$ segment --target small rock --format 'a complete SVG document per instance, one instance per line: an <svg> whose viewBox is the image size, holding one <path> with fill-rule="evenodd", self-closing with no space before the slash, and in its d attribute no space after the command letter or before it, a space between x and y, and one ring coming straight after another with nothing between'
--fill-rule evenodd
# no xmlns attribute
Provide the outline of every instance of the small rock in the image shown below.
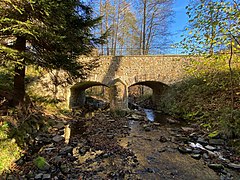
<svg viewBox="0 0 240 180"><path fill-rule="evenodd" d="M65 128L64 127L64 123L62 122L57 122L57 124L52 127L59 129Z"/></svg>
<svg viewBox="0 0 240 180"><path fill-rule="evenodd" d="M160 126L160 123L158 123L154 122L153 125L158 126Z"/></svg>
<svg viewBox="0 0 240 180"><path fill-rule="evenodd" d="M186 127L184 127L180 128L185 132L193 132L195 129L194 128Z"/></svg>
<svg viewBox="0 0 240 180"><path fill-rule="evenodd" d="M160 136L159 141L165 143L163 142L167 142L168 141L166 137L164 136Z"/></svg>
<svg viewBox="0 0 240 180"><path fill-rule="evenodd" d="M157 150L159 151L157 152L161 153L166 151L166 148L164 147Z"/></svg>
<svg viewBox="0 0 240 180"><path fill-rule="evenodd" d="M206 146L205 147L205 148L211 151L217 150L216 149L216 148L212 146L208 145Z"/></svg>
<svg viewBox="0 0 240 180"><path fill-rule="evenodd" d="M204 153L203 156L204 159L209 159L209 157L207 153Z"/></svg>
<svg viewBox="0 0 240 180"><path fill-rule="evenodd" d="M49 148L42 149L46 152L50 152L57 149L58 148L51 147L47 147Z"/></svg>
<svg viewBox="0 0 240 180"><path fill-rule="evenodd" d="M109 122L115 122L115 120L114 119L110 119L110 120L107 121Z"/></svg>
<svg viewBox="0 0 240 180"><path fill-rule="evenodd" d="M137 120L135 121L139 120L142 120L143 118L143 116L135 114L132 114L130 118L132 120Z"/></svg>
<svg viewBox="0 0 240 180"><path fill-rule="evenodd" d="M60 135L55 135L57 136L54 136L52 140L57 143L63 140L64 138L64 137Z"/></svg>
<svg viewBox="0 0 240 180"><path fill-rule="evenodd" d="M61 161L62 163L62 159L63 160L61 156L56 156L52 158L52 162L56 164L60 163Z"/></svg>
<svg viewBox="0 0 240 180"><path fill-rule="evenodd" d="M203 152L199 149L195 149L191 152L194 154L201 154Z"/></svg>
<svg viewBox="0 0 240 180"><path fill-rule="evenodd" d="M185 142L183 143L188 143L189 142L189 138L187 137L182 136L178 136L176 139L178 140L176 141Z"/></svg>
<svg viewBox="0 0 240 180"><path fill-rule="evenodd" d="M199 154L192 154L191 157L197 160L200 160L201 159L201 155Z"/></svg>
<svg viewBox="0 0 240 180"><path fill-rule="evenodd" d="M151 131L151 128L150 127L146 127L143 129L147 132Z"/></svg>
<svg viewBox="0 0 240 180"><path fill-rule="evenodd" d="M198 139L198 137L196 133L193 133L189 135L190 139L193 141L197 141Z"/></svg>
<svg viewBox="0 0 240 180"><path fill-rule="evenodd" d="M209 142L210 145L224 145L224 140L220 139L210 139Z"/></svg>
<svg viewBox="0 0 240 180"><path fill-rule="evenodd" d="M169 117L166 118L166 119L169 123L174 124L174 123L178 123L180 122L176 120Z"/></svg>
<svg viewBox="0 0 240 180"><path fill-rule="evenodd" d="M104 158L106 158L110 157L110 154L109 153L105 153L101 156Z"/></svg>
<svg viewBox="0 0 240 180"><path fill-rule="evenodd" d="M143 127L144 128L149 127L149 125L148 124L144 124Z"/></svg>
<svg viewBox="0 0 240 180"><path fill-rule="evenodd" d="M150 168L146 168L146 171L150 173L155 173L154 169Z"/></svg>
<svg viewBox="0 0 240 180"><path fill-rule="evenodd" d="M113 139L114 137L115 136L111 134L107 134L109 135L105 135L110 139Z"/></svg>
<svg viewBox="0 0 240 180"><path fill-rule="evenodd" d="M208 164L208 167L214 170L218 171L223 169L223 165L221 164Z"/></svg>
<svg viewBox="0 0 240 180"><path fill-rule="evenodd" d="M42 180L43 178L43 180L47 180L51 179L51 175L49 174L43 174Z"/></svg>
<svg viewBox="0 0 240 180"><path fill-rule="evenodd" d="M60 154L63 155L67 155L65 154L71 153L72 155L73 147L69 146L67 146L65 147L60 150Z"/></svg>
<svg viewBox="0 0 240 180"><path fill-rule="evenodd" d="M230 163L229 162L228 167L229 167L233 169L240 169L240 164Z"/></svg>
<svg viewBox="0 0 240 180"><path fill-rule="evenodd" d="M69 165L63 164L60 166L61 171L65 174L67 174L70 170L71 169L67 166Z"/></svg>
<svg viewBox="0 0 240 180"><path fill-rule="evenodd" d="M183 153L183 154L187 153L191 153L192 151L192 149L187 147L179 146L181 147L178 147L179 152Z"/></svg>
<svg viewBox="0 0 240 180"><path fill-rule="evenodd" d="M35 176L35 180L41 180L43 175L44 174L40 173Z"/></svg>
<svg viewBox="0 0 240 180"><path fill-rule="evenodd" d="M79 151L79 154L83 156L84 154L85 156L86 152L90 150L90 147L88 146L84 146L86 147L82 147Z"/></svg>
<svg viewBox="0 0 240 180"><path fill-rule="evenodd" d="M197 139L197 142L204 145L204 144L208 144L208 142L204 139L200 137Z"/></svg>

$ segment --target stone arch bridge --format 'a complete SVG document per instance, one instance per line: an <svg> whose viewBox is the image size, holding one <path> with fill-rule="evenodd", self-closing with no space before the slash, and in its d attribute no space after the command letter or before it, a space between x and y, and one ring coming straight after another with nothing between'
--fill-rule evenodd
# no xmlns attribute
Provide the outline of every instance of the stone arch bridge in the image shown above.
<svg viewBox="0 0 240 180"><path fill-rule="evenodd" d="M179 55L158 55L156 56L102 56L98 57L99 61L99 67L93 70L88 78L84 80L80 80L74 83L70 88L70 93L68 96L68 101L70 108L77 107L81 106L85 104L85 90L93 86L104 86L109 87L110 95L109 97L110 101L110 109L124 109L128 108L128 88L135 85L144 85L150 87L153 91L153 102L157 105L158 100L161 96L167 87L174 83L182 80L184 76L184 67L188 60L187 56ZM90 60L95 57L87 57L79 59L82 61L86 61Z"/></svg>

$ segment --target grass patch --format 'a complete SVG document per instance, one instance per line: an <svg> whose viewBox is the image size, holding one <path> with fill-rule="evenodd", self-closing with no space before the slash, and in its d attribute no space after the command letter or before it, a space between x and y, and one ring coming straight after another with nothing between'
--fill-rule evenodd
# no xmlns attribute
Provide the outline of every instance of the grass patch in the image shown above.
<svg viewBox="0 0 240 180"><path fill-rule="evenodd" d="M1 125L0 130L0 174L1 174L5 171L9 171L11 167L14 162L15 161L20 158L21 154L21 150L16 143L15 139L9 139L8 137L9 127L8 123L5 122Z"/></svg>

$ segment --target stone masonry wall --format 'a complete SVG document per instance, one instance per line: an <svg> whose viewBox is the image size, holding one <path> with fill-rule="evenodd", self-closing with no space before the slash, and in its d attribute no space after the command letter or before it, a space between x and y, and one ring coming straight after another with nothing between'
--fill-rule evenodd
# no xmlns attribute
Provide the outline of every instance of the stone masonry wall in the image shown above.
<svg viewBox="0 0 240 180"><path fill-rule="evenodd" d="M101 82L107 85L113 80L119 78L129 86L135 83L143 81L159 81L165 84L169 85L181 80L184 76L184 70L183 72L184 67L188 60L187 56L178 56L170 55L166 56L119 56L115 57L109 56L104 56L100 57L100 66L93 71L92 70L91 76L87 79L90 81L94 81Z"/></svg>
<svg viewBox="0 0 240 180"><path fill-rule="evenodd" d="M48 95L48 97L58 98L69 103L69 98L71 95L71 87L79 83L86 81L92 81L101 83L109 87L113 85L112 83L119 80L126 86L126 90L130 86L136 83L147 81L155 81L170 85L183 79L185 75L184 67L188 62L189 58L187 56L171 55L160 55L156 56L119 56L115 57L111 56L89 57L80 57L79 61L87 62L93 59L99 59L99 67L95 69L91 72L89 77L85 80L78 80L69 85L66 80L66 75L63 71L57 72L50 74L46 74L40 81L36 83L37 87L37 92L40 95ZM58 80L64 82L59 86L57 87L53 85L52 77L50 78L53 74L57 74L60 79ZM41 92L38 90L41 89Z"/></svg>

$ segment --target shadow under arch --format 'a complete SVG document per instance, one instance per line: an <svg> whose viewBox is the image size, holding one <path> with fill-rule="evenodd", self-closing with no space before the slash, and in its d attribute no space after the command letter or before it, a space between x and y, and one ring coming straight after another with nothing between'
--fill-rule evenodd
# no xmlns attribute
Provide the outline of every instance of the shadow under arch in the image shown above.
<svg viewBox="0 0 240 180"><path fill-rule="evenodd" d="M161 98L163 94L169 87L169 86L161 82L157 81L140 81L142 82L138 82L133 84L128 87L128 88L132 87L136 85L141 85L146 86L152 89L152 101L154 106L157 107L159 106L159 103Z"/></svg>
<svg viewBox="0 0 240 180"><path fill-rule="evenodd" d="M102 86L109 87L109 86L100 82L92 81L82 81L77 83L70 88L69 106L69 108L83 107L85 105L86 99L85 90L91 87L98 86Z"/></svg>

